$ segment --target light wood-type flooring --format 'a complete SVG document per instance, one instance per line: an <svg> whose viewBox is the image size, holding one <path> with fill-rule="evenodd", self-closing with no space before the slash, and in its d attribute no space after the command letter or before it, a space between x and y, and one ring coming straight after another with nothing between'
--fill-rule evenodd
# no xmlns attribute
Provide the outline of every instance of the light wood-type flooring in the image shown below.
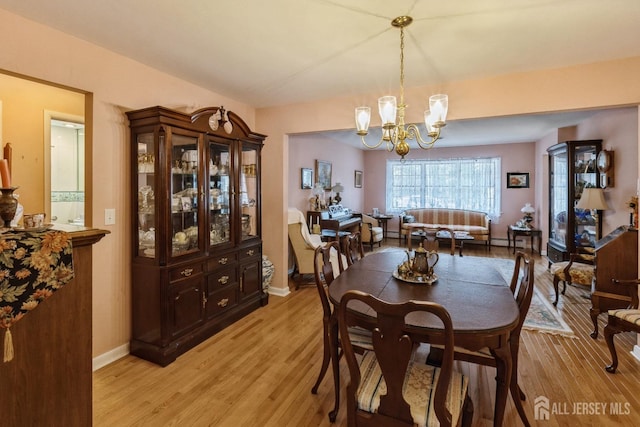
<svg viewBox="0 0 640 427"><path fill-rule="evenodd" d="M271 296L267 305L207 340L164 368L132 356L127 356L95 372L93 378L94 426L328 426L328 413L333 406L332 375L328 372L316 396L309 392L316 379L322 357L321 310L315 286L304 286L285 298ZM606 316L600 315L600 336L596 341L589 337L592 326L588 313L590 305L585 288L570 287L558 306L559 312L576 334L575 339L537 332L522 331L520 352L519 383L528 397L524 404L532 426L640 426L640 363L629 353L636 341L636 335L631 333L619 334L616 339L620 360L618 373L611 375L603 367L611 361L602 334ZM475 407L474 426L492 426L495 369L456 362L458 369L470 376L470 391ZM546 259L537 256L535 285L551 300L553 292ZM489 253L482 246L467 245L465 255L512 258L506 248L494 247ZM534 420L534 399L540 396L548 398L551 413L548 420ZM349 377L345 362L341 361L343 391L340 411L335 426L346 426L346 409L344 389ZM522 425L509 397L504 426ZM388 245L397 245L397 240L389 239Z"/></svg>

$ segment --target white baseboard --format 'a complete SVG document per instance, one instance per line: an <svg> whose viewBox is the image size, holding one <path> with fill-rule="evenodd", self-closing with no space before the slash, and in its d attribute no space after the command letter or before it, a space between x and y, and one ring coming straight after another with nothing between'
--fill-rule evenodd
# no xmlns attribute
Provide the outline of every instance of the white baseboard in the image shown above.
<svg viewBox="0 0 640 427"><path fill-rule="evenodd" d="M269 295L272 295L281 297L285 297L291 293L289 287L283 288L269 287L268 291L267 291Z"/></svg>
<svg viewBox="0 0 640 427"><path fill-rule="evenodd" d="M640 363L640 345L636 344L631 352L632 356L634 356Z"/></svg>
<svg viewBox="0 0 640 427"><path fill-rule="evenodd" d="M99 369L129 354L129 343L121 346L100 355L92 359L92 369L94 372Z"/></svg>

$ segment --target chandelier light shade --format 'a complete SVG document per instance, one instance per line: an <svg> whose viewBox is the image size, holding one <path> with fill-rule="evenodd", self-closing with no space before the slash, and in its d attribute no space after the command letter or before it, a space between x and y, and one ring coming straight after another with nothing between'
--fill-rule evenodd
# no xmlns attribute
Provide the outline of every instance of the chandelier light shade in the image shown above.
<svg viewBox="0 0 640 427"><path fill-rule="evenodd" d="M448 96L444 94L432 95L429 99L429 109L424 112L424 117L427 139L423 139L418 128L415 124L405 125L404 78L404 28L412 23L413 19L409 16L401 16L396 18L391 22L392 26L400 29L400 103L398 104L395 96L384 96L378 99L378 107L382 125L382 138L376 143L371 145L366 142L365 137L368 133L371 116L371 109L365 105L355 109L356 132L360 136L364 145L368 148L373 149L377 148L385 141L388 152L395 151L403 160L410 148L406 140L415 140L420 148L430 149L440 137L440 129L446 125L446 118L448 110Z"/></svg>

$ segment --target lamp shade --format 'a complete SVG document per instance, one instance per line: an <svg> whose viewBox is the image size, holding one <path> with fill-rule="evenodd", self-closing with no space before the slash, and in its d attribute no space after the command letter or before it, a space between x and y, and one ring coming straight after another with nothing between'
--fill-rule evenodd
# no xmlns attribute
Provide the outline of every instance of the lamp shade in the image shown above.
<svg viewBox="0 0 640 427"><path fill-rule="evenodd" d="M600 188L584 188L582 195L575 208L587 210L603 210L610 209L604 197L604 191Z"/></svg>
<svg viewBox="0 0 640 427"><path fill-rule="evenodd" d="M527 214L531 214L535 213L535 208L531 206L531 204L530 203L526 203L524 207L521 210L521 212Z"/></svg>
<svg viewBox="0 0 640 427"><path fill-rule="evenodd" d="M342 183L336 183L332 188L333 191L337 193L342 192L344 191L344 187L340 184Z"/></svg>

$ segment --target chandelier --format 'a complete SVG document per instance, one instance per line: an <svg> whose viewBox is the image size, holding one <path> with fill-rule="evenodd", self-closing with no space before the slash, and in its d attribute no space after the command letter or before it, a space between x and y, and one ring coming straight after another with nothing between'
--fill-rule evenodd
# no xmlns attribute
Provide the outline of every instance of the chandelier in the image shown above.
<svg viewBox="0 0 640 427"><path fill-rule="evenodd" d="M392 20L391 25L400 29L400 103L397 104L395 96L384 96L378 99L379 112L382 122L382 137L376 144L370 145L364 140L367 134L371 116L371 108L365 106L355 108L355 117L357 134L361 136L362 142L367 148L374 149L378 147L385 141L388 152L394 151L403 158L411 150L406 140L415 140L420 148L430 149L440 137L440 130L445 124L448 107L448 96L444 94L432 95L429 99L429 110L424 111L424 118L428 139L424 140L420 134L418 127L414 124L405 125L404 121L406 104L404 102L404 28L411 24L414 19L409 16L401 16Z"/></svg>

